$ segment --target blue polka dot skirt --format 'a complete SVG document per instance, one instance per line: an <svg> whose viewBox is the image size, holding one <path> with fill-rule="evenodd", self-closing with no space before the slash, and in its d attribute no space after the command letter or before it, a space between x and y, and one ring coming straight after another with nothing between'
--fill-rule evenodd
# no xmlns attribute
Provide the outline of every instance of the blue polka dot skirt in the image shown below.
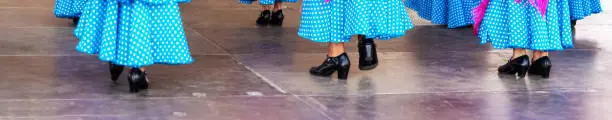
<svg viewBox="0 0 612 120"><path fill-rule="evenodd" d="M472 11L482 0L406 0L405 2L406 6L413 10L417 12L419 16L430 21L435 24L441 24L446 25L450 28L455 28L472 25L474 23L472 19L473 16Z"/></svg>
<svg viewBox="0 0 612 120"><path fill-rule="evenodd" d="M259 4L264 5L272 5L276 2L296 2L299 0L259 0ZM239 0L240 3L247 4L251 4L255 1L258 1L256 0Z"/></svg>
<svg viewBox="0 0 612 120"><path fill-rule="evenodd" d="M91 54L98 54L99 59L103 61L109 61L115 64L138 68L155 64L188 64L193 62L193 58L191 57L182 22L179 7L179 2L190 2L183 0L88 0L80 21L74 33L80 40L76 48L80 52Z"/></svg>
<svg viewBox="0 0 612 120"><path fill-rule="evenodd" d="M413 25L403 4L402 0L332 0L328 3L323 0L303 0L302 13L300 26L298 31L298 35L315 42L331 42L336 43L349 42L352 35L366 35L366 37L382 40L387 40L403 36L409 30L413 28Z"/></svg>
<svg viewBox="0 0 612 120"><path fill-rule="evenodd" d="M571 17L572 20L579 20L583 19L588 16L592 14L598 13L602 12L602 8L601 5L600 0L569 0L569 2Z"/></svg>
<svg viewBox="0 0 612 120"><path fill-rule="evenodd" d="M570 21L568 0L549 0L547 10L544 18L541 13L531 4L527 0L523 0L519 3L514 0L490 0L479 28L478 35L482 44L491 43L493 48L501 49L508 48L519 48L533 50L547 51L562 50L573 47Z"/></svg>
<svg viewBox="0 0 612 120"><path fill-rule="evenodd" d="M54 10L54 14L59 18L72 18L79 17L86 1L87 0L56 0L56 2Z"/></svg>

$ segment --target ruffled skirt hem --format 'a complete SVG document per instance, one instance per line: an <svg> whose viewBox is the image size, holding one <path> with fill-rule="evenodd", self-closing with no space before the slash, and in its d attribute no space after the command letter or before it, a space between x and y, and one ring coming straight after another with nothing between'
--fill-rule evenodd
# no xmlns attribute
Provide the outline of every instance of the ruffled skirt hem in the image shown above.
<svg viewBox="0 0 612 120"><path fill-rule="evenodd" d="M571 13L570 16L572 20L579 20L583 19L588 16L602 12L602 9L600 0L569 0L570 12Z"/></svg>
<svg viewBox="0 0 612 120"><path fill-rule="evenodd" d="M482 0L406 0L405 3L407 7L417 12L420 17L430 21L435 24L447 25L448 28L457 28L471 25L475 22L472 19L473 16L472 11L480 2Z"/></svg>
<svg viewBox="0 0 612 120"><path fill-rule="evenodd" d="M364 35L368 38L372 38L382 40L387 40L403 36L409 30L413 28L413 24L411 22L407 12L401 0L354 0L350 1L336 0L326 3L325 0L303 0L302 17L299 30L298 35L314 42L331 42L336 43L349 42L352 35Z"/></svg>
<svg viewBox="0 0 612 120"><path fill-rule="evenodd" d="M152 4L142 1L123 2L110 0L90 0L87 4L80 22L75 30L75 34L80 40L75 50L89 54L98 54L98 58L103 61L109 61L116 64L137 68L154 64L188 64L193 62L189 49L182 24L178 3L160 4Z"/></svg>
<svg viewBox="0 0 612 120"><path fill-rule="evenodd" d="M54 13L57 18L72 18L79 17L81 14L85 4L86 0L56 0L55 8L54 9Z"/></svg>

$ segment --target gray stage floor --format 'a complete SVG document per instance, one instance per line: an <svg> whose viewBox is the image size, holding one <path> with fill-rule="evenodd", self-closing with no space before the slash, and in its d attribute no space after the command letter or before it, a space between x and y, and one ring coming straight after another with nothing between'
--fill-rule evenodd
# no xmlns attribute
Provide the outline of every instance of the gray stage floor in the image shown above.
<svg viewBox="0 0 612 120"><path fill-rule="evenodd" d="M287 4L285 26L260 28L253 24L258 14L258 5L240 5L234 0L196 0L182 6L187 35L196 62L190 65L176 66L155 65L150 68L151 90L137 94L130 94L124 75L118 85L113 85L109 79L108 66L93 56L78 53L74 48L78 41L73 35L72 20L55 18L53 14L54 0L0 0L0 119L15 120L73 120L77 119L94 120L305 120L601 120L612 119L612 13L612 0L602 0L605 13L597 14L579 22L576 28L575 49L551 53L554 66L550 79L528 77L522 79L506 76L498 76L496 70L512 53L508 50L494 50L486 45L479 45L479 40L471 34L471 28L447 29L443 26L432 25L416 16L412 16L417 27L404 37L395 40L378 42L381 60L379 67L371 71L359 71L354 63L348 80L311 76L307 72L310 66L319 64L325 55L326 44L313 43L296 35L300 14L299 4ZM350 57L357 63L356 46L355 42L347 44Z"/></svg>

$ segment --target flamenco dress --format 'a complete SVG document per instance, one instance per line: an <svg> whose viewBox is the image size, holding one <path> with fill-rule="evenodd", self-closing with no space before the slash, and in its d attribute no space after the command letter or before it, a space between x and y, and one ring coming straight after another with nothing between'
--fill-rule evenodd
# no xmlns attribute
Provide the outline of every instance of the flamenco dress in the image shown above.
<svg viewBox="0 0 612 120"><path fill-rule="evenodd" d="M365 35L366 37L381 40L387 40L403 36L406 32L414 27L410 20L409 16L401 0L333 0L329 1L323 0L303 0L302 13L298 35L314 42L324 42L341 43L350 41L351 36L356 35Z"/></svg>
<svg viewBox="0 0 612 120"><path fill-rule="evenodd" d="M481 44L491 43L492 47L497 49L514 48L519 48L531 50L546 51L552 51L563 50L569 48L573 48L571 27L570 22L570 12L568 4L568 0L546 0L547 4L542 3L531 0L484 0L480 6L474 10L476 25L474 25L474 31L481 40ZM535 6L539 4L541 6Z"/></svg>
<svg viewBox="0 0 612 120"><path fill-rule="evenodd" d="M64 18L73 19L73 22L77 23L84 7L84 3L85 4L87 0L56 0L54 11L55 16L58 18Z"/></svg>
<svg viewBox="0 0 612 120"><path fill-rule="evenodd" d="M75 30L76 37L80 40L76 48L77 51L89 54L97 54L100 60L110 62L113 64L135 68L139 68L155 64L168 64L172 65L185 64L189 64L193 62L193 58L191 57L185 34L179 9L179 3L190 2L189 0L89 0L82 15L80 23Z"/></svg>
<svg viewBox="0 0 612 120"><path fill-rule="evenodd" d="M471 25L474 23L472 19L473 16L472 11L482 0L406 0L405 5L409 8L417 12L420 17L430 21L435 24L447 25L448 28L457 28Z"/></svg>

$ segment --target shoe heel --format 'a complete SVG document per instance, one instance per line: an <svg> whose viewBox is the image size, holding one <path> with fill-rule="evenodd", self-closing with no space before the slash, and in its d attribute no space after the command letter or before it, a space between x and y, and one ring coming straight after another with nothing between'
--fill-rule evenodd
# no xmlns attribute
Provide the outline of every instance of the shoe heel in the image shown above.
<svg viewBox="0 0 612 120"><path fill-rule="evenodd" d="M111 63L109 63L109 65L111 76L111 80L114 81L118 80L120 76L123 71L124 67L119 65L115 65Z"/></svg>
<svg viewBox="0 0 612 120"><path fill-rule="evenodd" d="M143 90L148 89L148 85L149 86L147 82L145 81L140 81L136 82L130 82L130 92L135 93L141 91L139 90Z"/></svg>
<svg viewBox="0 0 612 120"><path fill-rule="evenodd" d="M525 77L527 72L528 72L528 67L517 67L518 71L517 69L517 76L519 76L521 78Z"/></svg>
<svg viewBox="0 0 612 120"><path fill-rule="evenodd" d="M350 67L342 67L337 70L338 74L338 79L347 79L349 73Z"/></svg>
<svg viewBox="0 0 612 120"><path fill-rule="evenodd" d="M78 25L80 18L81 17L76 17L74 18L73 19L73 23L74 25Z"/></svg>
<svg viewBox="0 0 612 120"><path fill-rule="evenodd" d="M149 83L147 79L146 81L146 78L142 80L140 84L140 88L143 89L148 89L149 87Z"/></svg>
<svg viewBox="0 0 612 120"><path fill-rule="evenodd" d="M542 77L545 78L549 78L550 70L551 70L551 66L547 66L542 72Z"/></svg>
<svg viewBox="0 0 612 120"><path fill-rule="evenodd" d="M130 82L129 85L130 91L131 93L135 93L139 92L140 89L137 87L136 88L136 84L132 82Z"/></svg>

